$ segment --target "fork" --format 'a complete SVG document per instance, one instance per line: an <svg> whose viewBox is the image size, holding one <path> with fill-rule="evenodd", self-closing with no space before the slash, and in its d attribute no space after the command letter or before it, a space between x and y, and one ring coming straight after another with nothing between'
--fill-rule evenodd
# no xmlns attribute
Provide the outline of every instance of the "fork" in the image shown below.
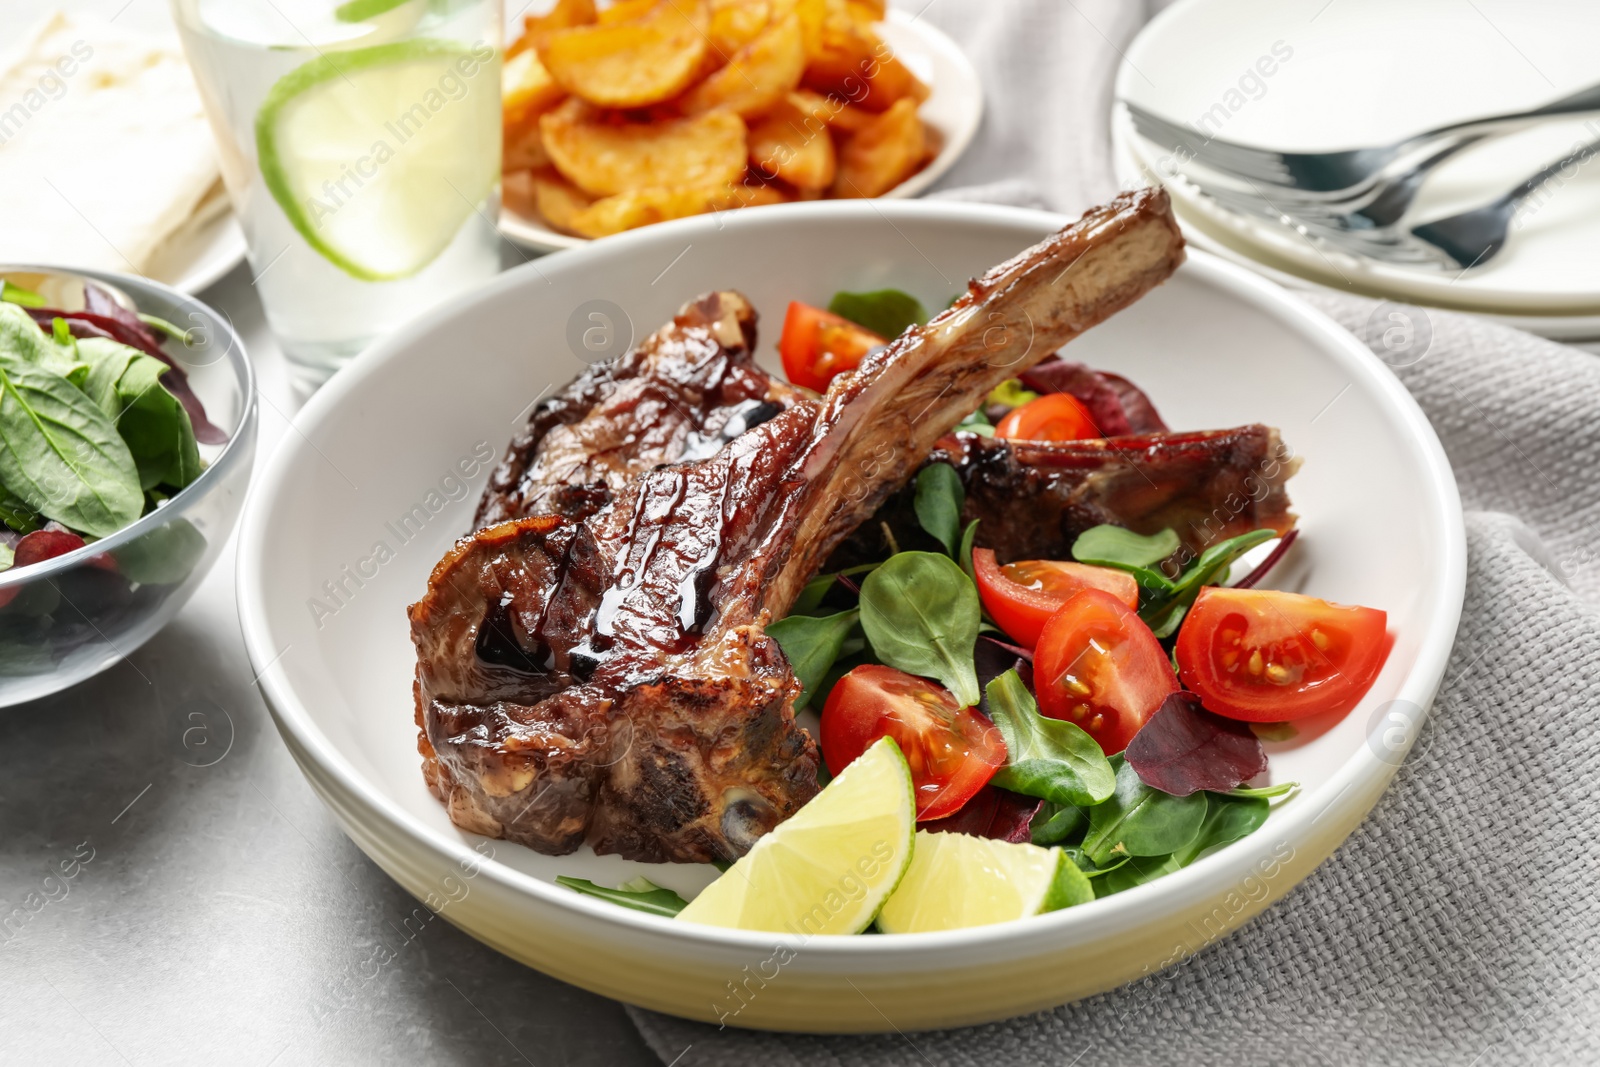
<svg viewBox="0 0 1600 1067"><path fill-rule="evenodd" d="M1528 199L1536 191L1569 167L1581 166L1600 152L1600 137L1575 149L1563 158L1545 167L1506 193L1485 205L1450 217L1434 220L1414 227L1409 231L1413 237L1439 249L1463 269L1474 267L1494 257L1504 246L1513 220Z"/></svg>
<svg viewBox="0 0 1600 1067"><path fill-rule="evenodd" d="M1432 149L1431 164L1485 136L1556 116L1600 110L1600 83L1537 108L1464 121L1425 131L1387 145L1317 153L1280 151L1247 146L1202 135L1198 130L1171 122L1127 100L1123 101L1140 135L1165 147L1187 149L1195 160L1220 173L1242 180L1269 184L1312 199L1346 199L1377 182L1393 163L1421 150Z"/></svg>
<svg viewBox="0 0 1600 1067"><path fill-rule="evenodd" d="M1580 166L1600 152L1600 138L1596 138L1543 168L1491 202L1455 215L1429 221L1402 232L1389 227L1366 229L1348 226L1349 216L1305 210L1306 204L1295 205L1294 214L1262 197L1256 197L1215 186L1207 187L1184 177L1200 193L1236 211L1286 225L1310 239L1320 240L1335 249L1386 262L1451 270L1467 270L1490 260L1503 249L1514 217L1533 193L1569 167Z"/></svg>

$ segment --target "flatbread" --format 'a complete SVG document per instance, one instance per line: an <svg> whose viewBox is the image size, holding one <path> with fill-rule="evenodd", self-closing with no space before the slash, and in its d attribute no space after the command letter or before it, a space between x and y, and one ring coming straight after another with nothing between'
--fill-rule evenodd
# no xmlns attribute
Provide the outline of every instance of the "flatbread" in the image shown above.
<svg viewBox="0 0 1600 1067"><path fill-rule="evenodd" d="M97 21L53 11L0 59L0 199L6 222L0 229L0 262L37 263L143 273L162 244L190 221L219 180L215 149L193 79L179 48Z"/></svg>

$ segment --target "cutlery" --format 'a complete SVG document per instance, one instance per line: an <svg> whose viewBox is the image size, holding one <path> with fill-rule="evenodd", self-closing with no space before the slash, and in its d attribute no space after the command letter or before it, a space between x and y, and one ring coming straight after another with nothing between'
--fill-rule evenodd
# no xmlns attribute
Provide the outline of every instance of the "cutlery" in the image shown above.
<svg viewBox="0 0 1600 1067"><path fill-rule="evenodd" d="M1266 184L1309 199L1348 199L1380 181L1389 167L1411 156L1425 154L1430 167L1484 137L1533 124L1551 117L1600 110L1600 83L1534 109L1474 119L1435 128L1387 145L1323 152L1286 152L1238 144L1207 136L1194 128L1169 121L1128 100L1123 101L1140 135L1167 148L1187 150L1193 160L1236 180Z"/></svg>

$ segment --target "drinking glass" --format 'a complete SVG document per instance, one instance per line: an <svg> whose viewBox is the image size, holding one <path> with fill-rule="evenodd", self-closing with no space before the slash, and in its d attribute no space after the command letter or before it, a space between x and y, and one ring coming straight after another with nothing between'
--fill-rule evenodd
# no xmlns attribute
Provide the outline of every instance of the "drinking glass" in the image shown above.
<svg viewBox="0 0 1600 1067"><path fill-rule="evenodd" d="M499 270L496 219L499 197L502 3L492 0L172 0L177 24L217 141L224 180L246 235L252 271L270 326L288 357L298 386L312 389L380 335L481 282Z"/></svg>

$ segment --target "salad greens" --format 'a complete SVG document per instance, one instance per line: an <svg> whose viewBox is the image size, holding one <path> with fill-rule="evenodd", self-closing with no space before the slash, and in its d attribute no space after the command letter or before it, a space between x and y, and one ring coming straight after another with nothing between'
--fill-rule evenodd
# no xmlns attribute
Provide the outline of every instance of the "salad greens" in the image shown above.
<svg viewBox="0 0 1600 1067"><path fill-rule="evenodd" d="M890 288L872 291L858 292L839 291L832 297L827 310L877 334L887 340L893 340L911 326L925 324L929 316L921 303L914 297L900 290Z"/></svg>
<svg viewBox="0 0 1600 1067"><path fill-rule="evenodd" d="M829 616L791 615L768 625L766 632L778 642L803 687L793 706L798 710L806 706L835 662L842 654L859 619L860 610L852 609ZM857 640L853 650L859 650L861 644Z"/></svg>
<svg viewBox="0 0 1600 1067"><path fill-rule="evenodd" d="M945 555L907 550L894 555L861 582L860 617L865 636L883 663L907 673L939 681L965 706L977 705L981 699L973 653L982 617L977 588L959 566Z"/></svg>
<svg viewBox="0 0 1600 1067"><path fill-rule="evenodd" d="M961 514L965 499L965 493L959 475L953 466L947 463L936 463L929 465L918 473L915 482L914 510L923 529L938 540L951 555L955 556L962 539Z"/></svg>
<svg viewBox="0 0 1600 1067"><path fill-rule="evenodd" d="M635 910L670 918L686 907L688 902L675 892L658 886L643 877L637 877L613 889L600 886L589 880L557 875L555 881L566 888Z"/></svg>
<svg viewBox="0 0 1600 1067"><path fill-rule="evenodd" d="M1089 827L1082 844L1084 851L1099 866L1118 854L1143 857L1163 855L1182 847L1194 838L1204 817L1206 806L1204 794L1177 797L1145 785L1134 769L1118 756L1111 759L1116 766L1116 789L1109 800L1092 808L1089 814Z"/></svg>
<svg viewBox="0 0 1600 1067"><path fill-rule="evenodd" d="M27 309L43 304L39 296L6 282L0 293L0 521L11 533L29 535L51 521L89 540L103 538L141 517L167 496L193 482L203 470L193 425L185 407L163 382L171 369L162 361L108 337L75 335L66 318L39 314L51 327L45 330ZM192 527L168 537L169 547L183 549L200 535ZM0 560L0 571L14 562L14 553ZM146 569L165 573L170 567Z"/></svg>
<svg viewBox="0 0 1600 1067"><path fill-rule="evenodd" d="M958 473L949 464L931 464L915 481L914 510L919 525L948 552L898 551L884 561L820 576L808 584L789 617L769 626L804 687L795 707L818 706L850 665L875 661L942 684L964 704L981 706L1005 740L1006 760L989 781L992 787L1042 801L1029 826L1033 844L1064 849L1102 895L1122 891L1181 868L1260 827L1269 810L1269 800L1287 796L1297 788L1293 783L1260 788L1229 788L1260 773L1265 757L1254 734L1243 726L1201 711L1187 694L1174 694L1123 753L1107 757L1094 738L1076 724L1040 714L1025 662L985 667L982 704L976 640L983 618L970 559L978 522L959 525L965 496ZM1202 586L1222 580L1238 555L1276 535L1264 529L1222 542L1177 570L1182 544L1171 529L1146 537L1119 527L1097 526L1077 538L1072 551L1076 560L1132 573L1141 588L1141 617L1176 627ZM855 608L824 607L840 600L858 574L864 574Z"/></svg>
<svg viewBox="0 0 1600 1067"><path fill-rule="evenodd" d="M987 687L987 705L992 719L1004 737L1008 754L1006 764L990 781L994 786L1064 805L1098 805L1110 798L1117 783L1114 770L1096 741L1076 724L1039 715L1035 700L1014 669L992 680Z"/></svg>
<svg viewBox="0 0 1600 1067"><path fill-rule="evenodd" d="M1174 578L1169 578L1160 566L1181 549L1176 534L1170 529L1146 538L1119 527L1102 524L1085 531L1072 545L1072 555L1078 562L1115 568L1131 574L1140 585L1140 617L1159 639L1176 633L1186 612L1205 585L1214 584L1226 578L1233 563L1247 551L1280 535L1269 529L1254 530L1211 546Z"/></svg>

